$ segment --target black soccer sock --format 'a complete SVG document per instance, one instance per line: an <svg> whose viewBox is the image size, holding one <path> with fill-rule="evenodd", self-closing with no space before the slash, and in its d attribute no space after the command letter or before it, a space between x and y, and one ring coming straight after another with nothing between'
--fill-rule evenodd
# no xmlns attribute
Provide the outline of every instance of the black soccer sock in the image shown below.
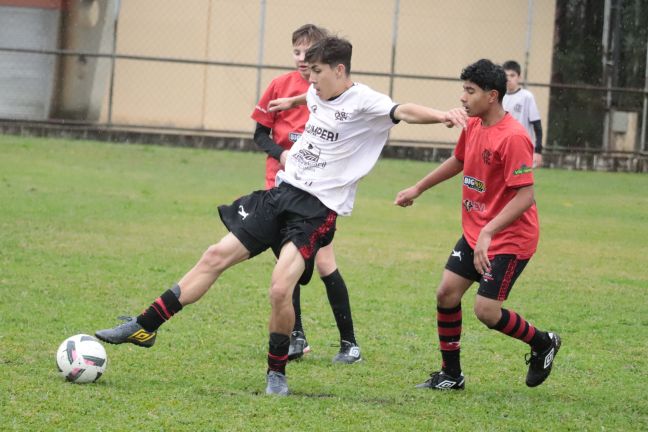
<svg viewBox="0 0 648 432"><path fill-rule="evenodd" d="M289 335L287 335L276 333L270 333L269 340L269 350L267 358L268 366L268 371L274 371L279 372L285 375L285 370L288 359L288 354L290 339Z"/></svg>
<svg viewBox="0 0 648 432"><path fill-rule="evenodd" d="M437 326L442 358L442 370L450 375L456 377L461 373L460 354L460 341L462 329L462 314L461 303L457 306L452 308L443 308L437 305Z"/></svg>
<svg viewBox="0 0 648 432"><path fill-rule="evenodd" d="M332 309L340 335L341 340L347 341L353 344L357 344L355 336L350 304L347 287L337 268L334 272L322 278L326 288L328 299Z"/></svg>
<svg viewBox="0 0 648 432"><path fill-rule="evenodd" d="M293 331L300 331L305 334L302 322L301 313L300 294L301 288L299 284L294 287L292 298L293 306L295 314L295 322L294 326Z"/></svg>
<svg viewBox="0 0 648 432"><path fill-rule="evenodd" d="M139 315L137 317L137 321L146 331L153 332L157 330L162 324L183 308L179 301L180 292L180 288L177 284L171 289L166 291L159 297L146 309Z"/></svg>
<svg viewBox="0 0 648 432"><path fill-rule="evenodd" d="M530 323L514 311L505 309L501 309L501 317L497 324L491 328L512 337L518 339L530 345L534 351L538 352L543 351L550 346L551 341L547 333L537 329Z"/></svg>

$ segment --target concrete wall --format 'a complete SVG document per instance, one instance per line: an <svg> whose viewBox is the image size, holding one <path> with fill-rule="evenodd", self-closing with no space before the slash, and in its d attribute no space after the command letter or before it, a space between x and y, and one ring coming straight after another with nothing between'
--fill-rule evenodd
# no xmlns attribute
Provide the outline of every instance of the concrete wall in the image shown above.
<svg viewBox="0 0 648 432"><path fill-rule="evenodd" d="M142 124L241 131L252 131L253 123L249 117L257 98L256 89L257 73L255 69L120 60L116 63L113 123ZM524 64L528 10L528 2L521 0L464 0L457 2L442 0L401 0L395 63L397 73L458 78L462 67L480 58L488 58L497 62L514 59ZM226 62L255 63L259 55L259 18L261 10L260 0L194 0L187 2L172 0L121 0L117 52L121 54L174 57ZM394 4L392 0L315 1L311 0L267 0L263 52L264 64L291 67L291 32L308 21L326 27L351 41L354 46L352 69L356 71L389 72L390 65ZM550 82L555 2L550 0L535 0L529 64L529 81L543 83ZM393 99L399 102L415 102L443 109L458 106L461 89L460 81L436 81L400 78L395 80ZM393 128L391 139L454 142L458 131L439 127L406 125ZM354 75L354 79L385 93L389 91L389 78ZM548 89L531 88L536 96L541 115L547 119ZM262 90L281 71L266 70L261 73ZM101 120L106 121L107 107L104 103Z"/></svg>
<svg viewBox="0 0 648 432"><path fill-rule="evenodd" d="M89 121L98 121L102 107L107 96L111 71L111 59L80 55L61 57L60 72L57 82L55 100L52 116L56 118ZM93 53L109 53L113 50L114 25L117 9L117 0L78 1L68 1L61 20L63 29L60 44L60 49Z"/></svg>

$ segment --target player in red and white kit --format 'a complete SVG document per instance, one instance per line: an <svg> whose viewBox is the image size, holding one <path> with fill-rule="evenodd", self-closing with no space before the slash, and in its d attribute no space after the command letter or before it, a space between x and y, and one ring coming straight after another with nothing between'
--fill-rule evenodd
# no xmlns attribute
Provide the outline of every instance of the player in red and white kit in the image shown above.
<svg viewBox="0 0 648 432"><path fill-rule="evenodd" d="M254 136L255 143L268 154L266 162L265 189L275 188L276 173L284 167L288 151L301 135L309 116L309 110L304 104L289 110L274 112L268 112L268 105L271 100L302 95L306 93L309 87L310 70L305 59L306 51L315 43L327 37L327 31L312 24L305 24L292 33L293 57L297 70L280 76L273 79L257 104L251 116L257 123ZM332 244L320 249L315 259L316 267L326 288L327 294L340 335L340 350L333 358L334 363L351 364L362 360L361 352L356 340L348 292L345 282L338 270ZM310 351L301 319L300 286L294 288L292 300L295 313L295 324L290 337L289 360L298 359Z"/></svg>
<svg viewBox="0 0 648 432"><path fill-rule="evenodd" d="M539 386L550 374L555 356L562 342L557 334L539 330L515 312L502 307L513 285L536 250L539 237L538 215L534 197L533 146L525 130L502 106L507 80L504 70L488 60L480 60L464 69L460 78L464 80L462 102L470 117L452 156L415 185L398 193L394 203L404 207L412 205L414 200L426 190L462 172L462 220L463 234L451 252L436 294L438 333L442 358L442 369L416 387L434 389L464 389L464 377L460 363L460 340L462 328L461 298L474 282L479 283L474 309L476 316L487 326L530 345L531 353L527 360L529 368L525 383L531 387Z"/></svg>

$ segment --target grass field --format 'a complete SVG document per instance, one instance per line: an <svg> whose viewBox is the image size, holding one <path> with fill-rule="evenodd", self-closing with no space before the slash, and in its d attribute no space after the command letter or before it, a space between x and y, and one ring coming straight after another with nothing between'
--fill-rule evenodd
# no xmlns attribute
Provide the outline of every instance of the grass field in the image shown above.
<svg viewBox="0 0 648 432"><path fill-rule="evenodd" d="M440 365L436 333L434 292L449 251L460 234L459 183L456 178L425 194L413 208L403 209L391 205L396 192L415 181L434 166L427 163L383 159L360 187L353 217L339 219L335 243L339 265L349 287L357 335L365 361L349 367L330 364L337 345L337 332L322 284L316 277L302 292L304 323L313 352L303 361L288 365L292 397L276 398L264 396L268 306L267 288L274 259L268 252L227 272L200 302L187 308L162 327L154 349L106 345L109 361L107 373L94 385L75 385L64 382L55 369L55 351L62 339L113 325L117 315L138 313L193 265L205 248L226 233L214 209L262 185L263 157L257 154L0 136L0 430L44 431L49 430L403 430L538 430L648 430L648 175L539 170L536 191L541 220L540 249L515 286L507 305L541 328L558 331L564 341L551 378L535 390L524 386L526 345L485 328L471 313L475 288L465 297L462 362L467 379L465 392L437 393L412 388Z"/></svg>

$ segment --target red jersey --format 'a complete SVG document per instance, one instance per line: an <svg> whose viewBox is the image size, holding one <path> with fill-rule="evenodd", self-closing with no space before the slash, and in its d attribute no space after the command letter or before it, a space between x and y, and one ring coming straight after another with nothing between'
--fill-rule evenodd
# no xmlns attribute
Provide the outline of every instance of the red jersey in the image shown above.
<svg viewBox="0 0 648 432"><path fill-rule="evenodd" d="M279 98L296 96L306 93L309 87L308 81L304 79L297 70L280 76L273 79L262 96L251 115L255 121L271 129L273 141L288 151L300 136L309 117L308 108L304 105L288 110L276 112L267 112L267 106L270 101ZM281 168L280 164L275 158L268 156L266 162L266 188L274 187L276 174Z"/></svg>
<svg viewBox="0 0 648 432"><path fill-rule="evenodd" d="M533 145L524 127L508 113L497 124L487 127L483 126L480 118L470 118L467 125L462 132L453 155L463 163L462 208L462 223L464 236L474 250L481 229L500 212L515 195L517 188L534 184L534 179L532 169ZM534 204L514 222L493 236L488 252L489 258L499 254L514 254L520 259L529 259L536 250L539 237L538 215L536 205Z"/></svg>

